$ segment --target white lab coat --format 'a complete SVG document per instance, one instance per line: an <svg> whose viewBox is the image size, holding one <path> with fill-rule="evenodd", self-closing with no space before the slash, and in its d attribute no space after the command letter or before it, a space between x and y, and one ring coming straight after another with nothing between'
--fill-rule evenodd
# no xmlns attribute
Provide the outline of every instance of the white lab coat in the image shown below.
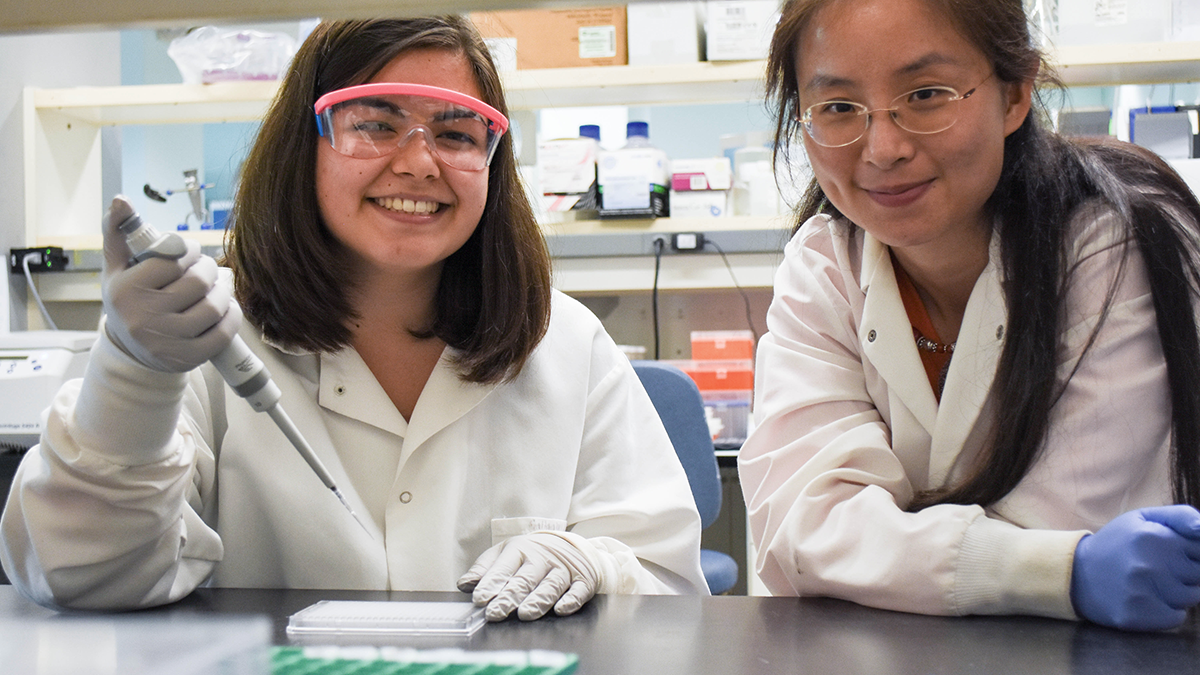
<svg viewBox="0 0 1200 675"><path fill-rule="evenodd" d="M773 594L830 595L877 607L931 614L1021 613L1074 618L1068 592L1074 549L1080 537L1127 510L1170 503L1170 409L1166 376L1143 260L1134 245L1109 315L1097 339L1054 408L1046 446L1017 488L991 507L940 505L914 513L904 511L915 491L946 485L963 476L986 442L991 422L991 388L1007 323L996 246L970 297L939 406L922 366L886 246L856 227L818 215L803 225L787 247L757 358L756 428L741 450L739 463L760 575ZM1072 281L1068 293L1066 353L1060 355L1059 377L1064 379L1078 361L1116 271L1125 230L1112 215L1085 206L1073 221Z"/></svg>
<svg viewBox="0 0 1200 675"><path fill-rule="evenodd" d="M22 463L3 517L0 556L11 579L25 594L46 605L110 608L149 606L179 599L197 586L417 590L455 590L455 581L484 550L507 537L537 530L565 530L612 574L601 583L601 593L708 593L699 564L700 522L685 475L650 401L630 365L591 313L569 297L555 292L550 330L515 380L497 386L462 382L444 354L421 394L409 422L403 419L353 348L333 354L288 354L266 345L248 323L241 332L283 391L281 402L370 531L360 527L265 414L252 412L207 365L189 375L178 423L167 428L165 446L136 451L110 447L113 438L141 434L139 418L116 419L105 438L76 437L75 403L82 381L65 384L49 412L48 432ZM172 394L171 376L143 369L102 338L89 367L106 367L126 378L135 416Z"/></svg>

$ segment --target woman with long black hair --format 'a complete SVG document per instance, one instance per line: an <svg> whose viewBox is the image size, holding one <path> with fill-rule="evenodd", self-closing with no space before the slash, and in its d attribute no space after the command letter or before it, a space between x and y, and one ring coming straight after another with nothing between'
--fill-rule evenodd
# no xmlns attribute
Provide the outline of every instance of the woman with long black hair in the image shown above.
<svg viewBox="0 0 1200 675"><path fill-rule="evenodd" d="M1126 629L1161 629L1179 624L1200 600L1200 357L1195 316L1200 204L1168 164L1145 150L1115 141L1073 141L1047 130L1037 86L1052 81L1019 0L794 0L785 6L768 60L768 89L776 106L778 159L792 137L800 138L816 178L796 214L797 231L787 248L757 360L756 428L739 457L760 576L773 593L835 596L888 609L935 614L1021 613L1090 620Z"/></svg>

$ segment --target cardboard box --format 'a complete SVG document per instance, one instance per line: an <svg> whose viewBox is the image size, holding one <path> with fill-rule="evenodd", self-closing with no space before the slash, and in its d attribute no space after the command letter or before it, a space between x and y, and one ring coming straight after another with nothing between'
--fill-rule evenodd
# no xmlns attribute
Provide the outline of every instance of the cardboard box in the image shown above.
<svg viewBox="0 0 1200 675"><path fill-rule="evenodd" d="M701 61L702 31L701 22L703 2L634 2L627 6L628 65L661 65L695 63Z"/></svg>
<svg viewBox="0 0 1200 675"><path fill-rule="evenodd" d="M708 61L766 59L775 26L778 22L780 3L776 0L709 0L706 4L705 38L706 46L706 57Z"/></svg>
<svg viewBox="0 0 1200 675"><path fill-rule="evenodd" d="M515 40L516 65L518 69L530 69L593 66L626 65L628 40L625 5L543 10L512 10L470 13L470 18L484 38L509 38Z"/></svg>

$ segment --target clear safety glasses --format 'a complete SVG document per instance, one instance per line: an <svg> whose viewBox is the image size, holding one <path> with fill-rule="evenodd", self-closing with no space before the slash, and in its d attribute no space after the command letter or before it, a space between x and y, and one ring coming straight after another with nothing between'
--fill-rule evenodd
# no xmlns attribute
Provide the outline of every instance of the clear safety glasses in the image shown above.
<svg viewBox="0 0 1200 675"><path fill-rule="evenodd" d="M484 102L456 91L431 86L400 83L374 83L339 89L320 97L314 107L319 132L339 154L360 159L378 158L390 154L417 135L422 136L430 150L446 165L460 170L479 171L488 165L509 123L505 116Z"/></svg>
<svg viewBox="0 0 1200 675"><path fill-rule="evenodd" d="M872 109L853 101L836 99L812 105L798 118L810 138L819 145L832 148L843 147L855 143L866 134L872 113L887 112L900 129L917 134L934 134L948 129L956 123L960 109L957 103L970 97L990 76L962 95L950 86L927 86L902 94L894 99L889 107Z"/></svg>

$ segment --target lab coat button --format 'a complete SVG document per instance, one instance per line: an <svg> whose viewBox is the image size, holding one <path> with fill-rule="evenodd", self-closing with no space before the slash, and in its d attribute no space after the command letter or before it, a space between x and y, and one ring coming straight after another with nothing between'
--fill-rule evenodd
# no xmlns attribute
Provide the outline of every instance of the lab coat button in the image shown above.
<svg viewBox="0 0 1200 675"><path fill-rule="evenodd" d="M344 385L339 384L334 388L335 393L340 396L345 394L346 388Z"/></svg>
<svg viewBox="0 0 1200 675"><path fill-rule="evenodd" d="M867 336L868 342L874 342L877 336L876 331L872 329L872 330L869 331Z"/></svg>
<svg viewBox="0 0 1200 675"><path fill-rule="evenodd" d="M409 504L412 500L412 494L406 490L399 495L399 501L404 504Z"/></svg>
<svg viewBox="0 0 1200 675"><path fill-rule="evenodd" d="M996 339L1000 341L1003 337L1004 331L1004 325L999 325L996 330Z"/></svg>

